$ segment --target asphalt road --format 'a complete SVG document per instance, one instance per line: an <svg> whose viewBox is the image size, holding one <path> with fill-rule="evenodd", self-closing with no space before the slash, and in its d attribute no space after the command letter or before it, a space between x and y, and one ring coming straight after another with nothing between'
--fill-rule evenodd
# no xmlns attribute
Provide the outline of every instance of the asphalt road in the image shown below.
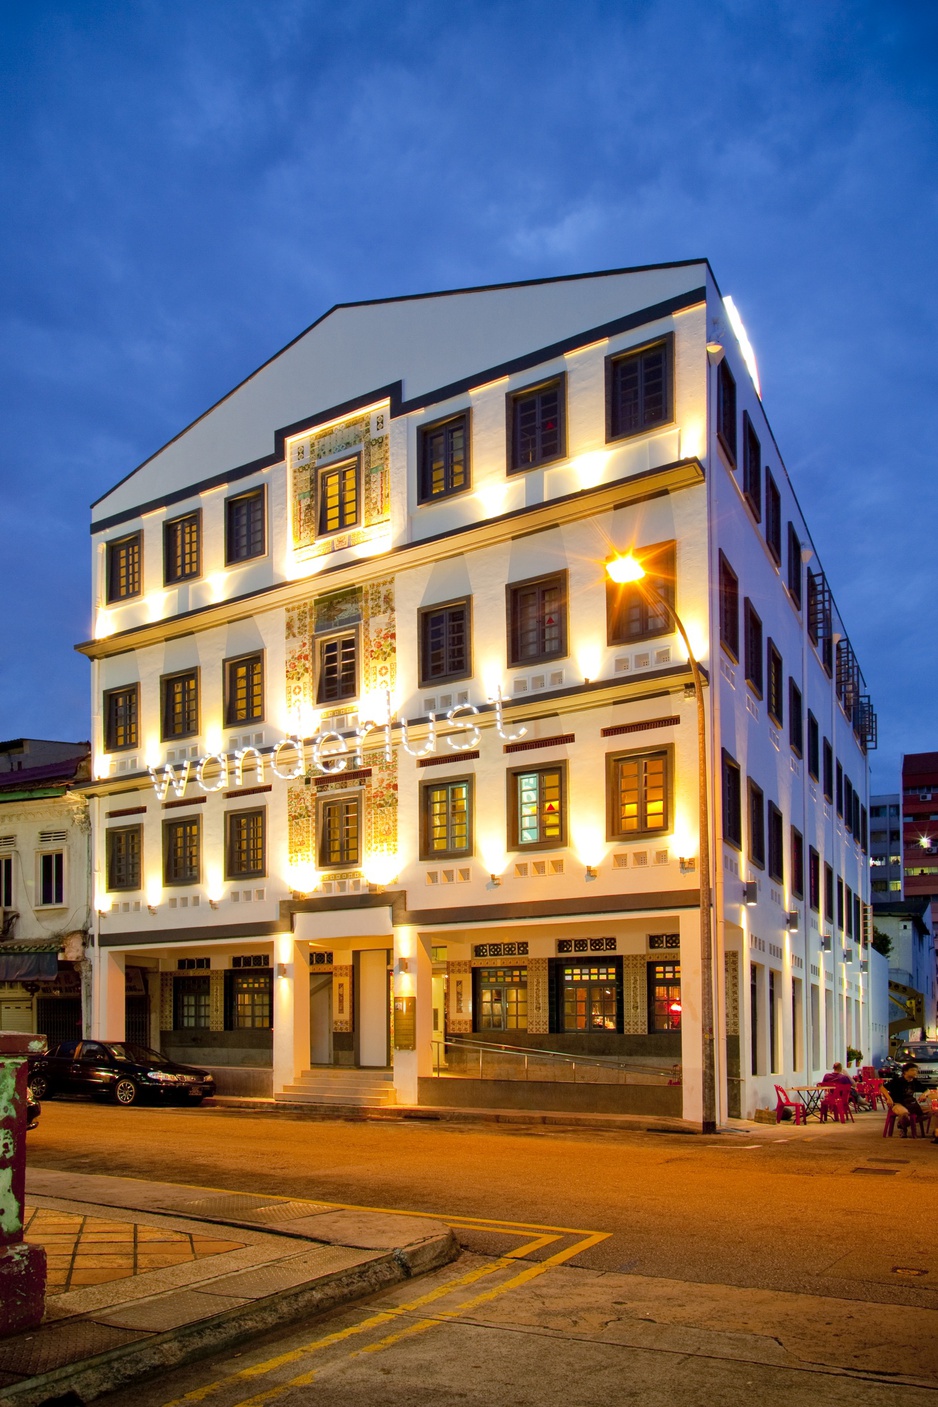
<svg viewBox="0 0 938 1407"><path fill-rule="evenodd" d="M424 1291L425 1281L255 1345L239 1357L205 1361L133 1393L138 1407L204 1400L217 1407L273 1402L289 1407L327 1400L331 1407L409 1403L422 1396L436 1404L556 1404L607 1401L742 1403L759 1394L771 1401L916 1406L938 1393L938 1148L925 1141L881 1139L881 1115L841 1128L749 1130L706 1139L677 1134L568 1131L470 1124L322 1121L212 1109L121 1109L73 1100L48 1101L28 1155L35 1165L426 1213L452 1220L465 1256L441 1275L432 1309L408 1308Z"/></svg>

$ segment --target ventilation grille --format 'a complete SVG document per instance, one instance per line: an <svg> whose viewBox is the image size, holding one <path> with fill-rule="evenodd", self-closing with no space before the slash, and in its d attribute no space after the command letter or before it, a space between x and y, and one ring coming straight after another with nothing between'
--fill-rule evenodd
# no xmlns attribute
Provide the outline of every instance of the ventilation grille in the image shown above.
<svg viewBox="0 0 938 1407"><path fill-rule="evenodd" d="M184 909L190 907L200 907L201 899L199 895L171 897L168 902L169 909L179 908Z"/></svg>
<svg viewBox="0 0 938 1407"><path fill-rule="evenodd" d="M270 959L268 955L262 954L256 954L252 955L242 955L233 957L231 963L232 968L265 968L270 966Z"/></svg>
<svg viewBox="0 0 938 1407"><path fill-rule="evenodd" d="M68 836L68 832L63 830L61 831L44 831L39 833L39 841L40 845L58 845L66 843Z"/></svg>
<svg viewBox="0 0 938 1407"><path fill-rule="evenodd" d="M175 749L169 749L166 753L166 763L181 762L199 757L199 749L197 745L193 745L188 747L182 747Z"/></svg>
<svg viewBox="0 0 938 1407"><path fill-rule="evenodd" d="M444 713L453 707L469 703L469 692L464 690L454 693L444 693L435 697L423 697L423 709L425 713Z"/></svg>
<svg viewBox="0 0 938 1407"><path fill-rule="evenodd" d="M264 733L260 732L252 735L235 736L229 737L228 742L229 751L238 751L245 748L263 745L264 741ZM197 756L197 749L193 748L187 753L185 748L178 753L179 758L183 759L187 756Z"/></svg>
<svg viewBox="0 0 938 1407"><path fill-rule="evenodd" d="M230 895L231 902L236 903L244 903L259 902L264 900L266 896L266 888L255 889L231 890Z"/></svg>
<svg viewBox="0 0 938 1407"><path fill-rule="evenodd" d="M6 836L0 836L0 852L14 850L16 843L16 835L8 835Z"/></svg>
<svg viewBox="0 0 938 1407"><path fill-rule="evenodd" d="M138 759L135 755L134 757L126 757L115 760L110 763L109 773L112 777L119 774L132 773L138 771Z"/></svg>
<svg viewBox="0 0 938 1407"><path fill-rule="evenodd" d="M547 859L517 862L514 867L514 875L519 878L536 877L545 877L559 875L564 873L564 859Z"/></svg>
<svg viewBox="0 0 938 1407"><path fill-rule="evenodd" d="M368 892L368 883L364 879L356 878L322 881L321 892L326 895L332 895L355 894Z"/></svg>
<svg viewBox="0 0 938 1407"><path fill-rule="evenodd" d="M113 906L113 912L129 913L130 912L139 912L141 909L141 903L138 899L137 901L121 901Z"/></svg>
<svg viewBox="0 0 938 1407"><path fill-rule="evenodd" d="M461 867L426 871L426 884L433 886L469 882L471 875L470 867Z"/></svg>

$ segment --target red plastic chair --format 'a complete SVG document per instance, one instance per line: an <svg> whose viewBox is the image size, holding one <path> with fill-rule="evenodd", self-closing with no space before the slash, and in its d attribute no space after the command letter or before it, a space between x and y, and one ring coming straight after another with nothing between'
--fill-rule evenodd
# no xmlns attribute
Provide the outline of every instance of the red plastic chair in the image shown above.
<svg viewBox="0 0 938 1407"><path fill-rule="evenodd" d="M874 1076L865 1079L861 1088L861 1092L873 1111L880 1107L887 1108L888 1104L884 1089L884 1081Z"/></svg>
<svg viewBox="0 0 938 1407"><path fill-rule="evenodd" d="M838 1123L855 1122L851 1106L851 1090L845 1085L831 1085L821 1101L820 1110L820 1122L826 1122L829 1115Z"/></svg>
<svg viewBox="0 0 938 1407"><path fill-rule="evenodd" d="M790 1099L786 1090L778 1085L774 1085L777 1097L776 1116L776 1123L782 1122L784 1116L783 1111L787 1108L792 1110L795 1125L804 1125L806 1121L806 1112L804 1107L800 1102Z"/></svg>
<svg viewBox="0 0 938 1407"><path fill-rule="evenodd" d="M923 1138L928 1133L931 1117L930 1113L917 1108L912 1108L908 1131L911 1137L916 1138L920 1133ZM892 1137L896 1121L896 1115L894 1107L890 1105L887 1111L883 1132L883 1137Z"/></svg>

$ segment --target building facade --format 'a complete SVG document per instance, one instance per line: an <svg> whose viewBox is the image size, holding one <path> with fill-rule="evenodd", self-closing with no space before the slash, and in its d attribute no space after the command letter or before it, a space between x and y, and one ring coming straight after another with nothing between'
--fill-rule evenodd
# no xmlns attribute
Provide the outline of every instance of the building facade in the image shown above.
<svg viewBox="0 0 938 1407"><path fill-rule="evenodd" d="M88 792L93 824L96 946L94 1035L121 1035L128 968L144 976L151 1043L214 1068L221 1093L296 1094L312 1070L325 1099L349 1071L371 1072L397 1102L637 1110L703 1117L711 998L717 1117L774 1102L773 1083L805 1083L870 1035L868 752L876 727L852 648L763 411L747 339L704 261L337 307L93 506L94 629L83 649L92 662L94 770ZM700 799L709 815L709 854L701 907ZM645 569L645 583L612 580L622 558Z"/></svg>
<svg viewBox="0 0 938 1407"><path fill-rule="evenodd" d="M871 900L874 907L894 904L901 901L903 896L902 812L900 793L870 796L870 832Z"/></svg>
<svg viewBox="0 0 938 1407"><path fill-rule="evenodd" d="M87 800L80 787L90 776L90 743L18 738L0 744L0 1030L43 1033L51 1043L82 1035L83 1023L90 1015L90 966L84 947L90 928L91 850Z"/></svg>

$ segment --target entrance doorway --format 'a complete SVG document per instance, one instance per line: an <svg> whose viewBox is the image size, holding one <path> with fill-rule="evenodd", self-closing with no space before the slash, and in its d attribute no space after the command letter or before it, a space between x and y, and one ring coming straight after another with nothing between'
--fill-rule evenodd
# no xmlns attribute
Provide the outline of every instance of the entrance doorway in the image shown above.
<svg viewBox="0 0 938 1407"><path fill-rule="evenodd" d="M374 950L362 950L356 954L356 1030L358 1034L358 1063L360 1067L385 1068L390 1064L389 1045L389 954L386 949Z"/></svg>
<svg viewBox="0 0 938 1407"><path fill-rule="evenodd" d="M310 1066L323 1065L332 1065L333 1059L332 1026L333 1028L332 999L333 976L331 971L327 973L316 972L310 973Z"/></svg>

